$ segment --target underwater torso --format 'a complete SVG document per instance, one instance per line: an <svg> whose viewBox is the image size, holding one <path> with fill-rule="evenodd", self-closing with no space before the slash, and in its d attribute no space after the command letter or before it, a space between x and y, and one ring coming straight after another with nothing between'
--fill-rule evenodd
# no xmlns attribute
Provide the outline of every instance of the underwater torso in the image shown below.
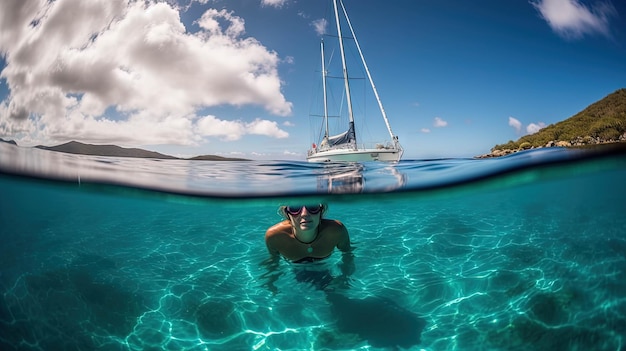
<svg viewBox="0 0 626 351"><path fill-rule="evenodd" d="M315 262L326 259L326 258L330 257L331 254L328 255L320 258L318 257L304 257L300 259L292 261L290 262L295 263L308 263Z"/></svg>

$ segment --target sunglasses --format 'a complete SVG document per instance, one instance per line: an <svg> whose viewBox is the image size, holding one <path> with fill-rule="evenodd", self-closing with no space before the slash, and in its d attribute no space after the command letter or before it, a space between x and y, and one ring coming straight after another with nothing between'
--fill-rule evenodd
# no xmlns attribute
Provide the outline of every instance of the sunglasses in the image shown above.
<svg viewBox="0 0 626 351"><path fill-rule="evenodd" d="M324 207L320 204L316 204L318 205L295 206L287 206L285 209L286 213L287 213L293 216L300 215L304 207L306 207L308 213L313 215L321 212L323 208Z"/></svg>

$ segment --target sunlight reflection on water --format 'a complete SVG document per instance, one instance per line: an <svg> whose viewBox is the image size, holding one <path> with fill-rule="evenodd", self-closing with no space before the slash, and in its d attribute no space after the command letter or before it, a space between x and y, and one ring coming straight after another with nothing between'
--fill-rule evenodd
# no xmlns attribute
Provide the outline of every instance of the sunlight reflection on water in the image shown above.
<svg viewBox="0 0 626 351"><path fill-rule="evenodd" d="M615 350L624 344L626 274L625 201L626 159L620 154L593 158L577 158L577 151L553 150L531 152L497 160L425 160L386 164L325 165L285 162L228 163L142 160L78 156L2 147L0 197L0 342L1 349L234 350L245 349L410 350L578 349ZM274 193L276 187L287 190L302 186L304 193L315 192L330 205L328 216L345 222L353 241L356 271L348 277L341 276L338 253L318 264L298 266L284 261L274 267L268 264L263 232L280 219L275 210L282 201L304 201L302 196L222 200L218 196L226 192L240 195ZM180 194L175 198L153 196L149 188ZM123 190L137 183L144 191L128 197ZM361 194L391 187L401 192ZM202 201L186 201L185 193L194 192ZM436 192L407 190L425 189L441 185ZM217 198L201 198L204 193L218 194ZM65 181L38 181L31 176ZM111 186L88 187L98 181ZM81 175L82 185L73 178Z"/></svg>

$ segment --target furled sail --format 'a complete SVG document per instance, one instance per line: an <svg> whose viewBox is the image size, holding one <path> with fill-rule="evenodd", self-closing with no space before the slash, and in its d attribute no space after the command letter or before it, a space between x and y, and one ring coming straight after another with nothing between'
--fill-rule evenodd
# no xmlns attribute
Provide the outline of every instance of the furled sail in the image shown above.
<svg viewBox="0 0 626 351"><path fill-rule="evenodd" d="M328 146L333 147L331 146L336 146L348 144L355 144L356 140L354 128L354 122L350 122L349 129L345 132L338 135L328 137Z"/></svg>

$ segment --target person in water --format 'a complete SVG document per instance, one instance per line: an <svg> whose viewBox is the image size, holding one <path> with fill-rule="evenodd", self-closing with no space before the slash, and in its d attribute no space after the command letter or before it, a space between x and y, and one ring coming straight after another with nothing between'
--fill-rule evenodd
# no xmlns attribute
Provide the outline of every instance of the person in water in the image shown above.
<svg viewBox="0 0 626 351"><path fill-rule="evenodd" d="M307 270L305 264L295 271L295 277L297 281L310 283L316 288L325 291L349 287L349 277L355 269L350 239L347 229L340 221L322 218L328 207L324 204L314 204L316 205L280 206L278 212L285 219L266 230L265 241L271 258L263 264L269 269L265 277L268 281L264 284L275 294L278 290L274 284L282 273L278 268L281 256L294 263L302 264L322 260L330 256L333 252L335 247L342 251L342 259L339 267L341 272L341 276L333 276L328 266L321 269Z"/></svg>
<svg viewBox="0 0 626 351"><path fill-rule="evenodd" d="M340 221L322 218L328 207L324 204L314 204L316 205L281 206L278 211L285 219L266 230L265 240L268 251L275 258L282 256L291 262L298 263L312 262L329 257L336 247L344 253L344 264L351 250L350 238L347 229Z"/></svg>

